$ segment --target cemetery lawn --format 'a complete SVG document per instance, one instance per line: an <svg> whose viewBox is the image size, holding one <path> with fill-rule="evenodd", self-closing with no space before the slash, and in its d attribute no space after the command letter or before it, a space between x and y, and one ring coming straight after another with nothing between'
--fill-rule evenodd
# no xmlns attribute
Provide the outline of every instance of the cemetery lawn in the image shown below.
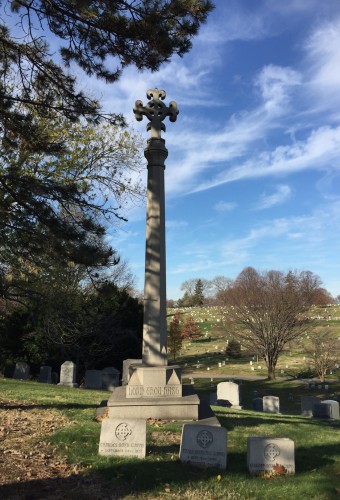
<svg viewBox="0 0 340 500"><path fill-rule="evenodd" d="M296 414L295 400L306 390L305 385L286 381L269 382L259 381L245 381L240 388L244 397L243 410L212 407L221 424L227 429L228 437L227 471L200 469L180 463L178 459L181 430L181 425L175 422L149 421L147 433L147 455L145 460L102 457L98 455L100 424L95 417L95 408L111 393L41 384L36 382L0 379L0 450L0 499L58 499L62 498L97 499L169 499L174 498L191 500L248 499L309 499L326 500L340 498L340 421L313 420ZM246 443L249 436L290 437L295 443L296 476L254 477L249 475L246 468ZM255 385L259 394L278 394L284 403L282 413L276 415L253 412L249 407ZM203 397L210 391L210 381L202 380L194 385ZM340 384L334 383L332 390L339 392ZM287 398L293 392L294 400Z"/></svg>

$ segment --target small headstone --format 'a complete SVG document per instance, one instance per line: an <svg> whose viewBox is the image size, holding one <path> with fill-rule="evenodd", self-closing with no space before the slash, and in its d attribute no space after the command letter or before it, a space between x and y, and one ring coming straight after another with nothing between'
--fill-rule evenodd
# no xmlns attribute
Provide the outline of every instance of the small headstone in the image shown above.
<svg viewBox="0 0 340 500"><path fill-rule="evenodd" d="M331 405L328 404L324 404L320 402L313 405L313 410L312 410L314 419L315 418L328 419L330 419L332 414L332 409Z"/></svg>
<svg viewBox="0 0 340 500"><path fill-rule="evenodd" d="M222 363L220 361L218 364L219 369L220 368L222 367Z"/></svg>
<svg viewBox="0 0 340 500"><path fill-rule="evenodd" d="M314 404L318 404L322 401L321 400L315 396L301 396L301 415L311 417L313 416L313 408Z"/></svg>
<svg viewBox="0 0 340 500"><path fill-rule="evenodd" d="M240 402L239 385L233 382L222 382L217 385L217 397L218 403L227 406L237 409L241 409Z"/></svg>
<svg viewBox="0 0 340 500"><path fill-rule="evenodd" d="M28 364L24 362L17 362L15 366L14 372L13 375L13 379L27 380L27 379L29 375L30 368Z"/></svg>
<svg viewBox="0 0 340 500"><path fill-rule="evenodd" d="M255 411L262 412L263 410L263 399L261 397L257 397L252 400L253 410Z"/></svg>
<svg viewBox="0 0 340 500"><path fill-rule="evenodd" d="M78 387L78 384L76 382L76 364L71 361L66 361L61 365L60 376L60 381L58 385L62 385L70 387Z"/></svg>
<svg viewBox="0 0 340 500"><path fill-rule="evenodd" d="M254 366L251 366L251 371L254 371L255 370Z"/></svg>
<svg viewBox="0 0 340 500"><path fill-rule="evenodd" d="M273 396L264 396L263 399L263 412L268 413L280 413L280 406L279 397Z"/></svg>
<svg viewBox="0 0 340 500"><path fill-rule="evenodd" d="M101 370L86 370L85 375L85 388L90 389L101 390L102 388L102 374Z"/></svg>
<svg viewBox="0 0 340 500"><path fill-rule="evenodd" d="M338 402L334 400L325 400L320 403L320 404L328 407L329 409L325 411L327 412L329 416L327 417L317 417L320 418L329 418L333 419L338 420L340 419L339 402ZM314 409L313 412L313 416L315 416L314 413Z"/></svg>
<svg viewBox="0 0 340 500"><path fill-rule="evenodd" d="M119 370L118 370L113 367L106 367L108 368L104 368L101 372L102 378L102 389L110 391L114 390L114 388L119 386L120 384L120 374Z"/></svg>
<svg viewBox="0 0 340 500"><path fill-rule="evenodd" d="M99 447L99 455L113 456L130 457L145 458L146 452L146 420L142 419L136 419L130 418L126 419L104 418L102 422Z"/></svg>
<svg viewBox="0 0 340 500"><path fill-rule="evenodd" d="M38 377L37 381L41 383L46 383L51 384L52 382L52 367L48 366L41 366L40 369L39 377Z"/></svg>
<svg viewBox="0 0 340 500"><path fill-rule="evenodd" d="M222 469L226 469L227 461L227 433L226 429L222 427L194 424L183 424L179 458L182 463L188 463L195 466L202 467L214 467Z"/></svg>
<svg viewBox="0 0 340 500"><path fill-rule="evenodd" d="M294 442L290 439L286 438L256 437L249 437L247 440L247 461L248 469L251 474L259 474L277 471L287 474L295 474Z"/></svg>

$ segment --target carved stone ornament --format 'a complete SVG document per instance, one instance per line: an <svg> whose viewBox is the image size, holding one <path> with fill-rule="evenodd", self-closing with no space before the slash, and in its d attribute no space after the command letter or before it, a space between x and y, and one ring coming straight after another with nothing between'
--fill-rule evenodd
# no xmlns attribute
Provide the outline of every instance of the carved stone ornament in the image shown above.
<svg viewBox="0 0 340 500"><path fill-rule="evenodd" d="M171 101L168 107L162 102L166 96L166 92L156 88L155 89L147 91L146 95L149 100L145 107L140 99L136 101L133 111L138 122L141 121L145 115L149 121L147 125L147 131L151 131L151 138L161 139L161 131L167 130L163 121L168 115L171 122L175 122L177 120L177 116L179 112L176 101Z"/></svg>

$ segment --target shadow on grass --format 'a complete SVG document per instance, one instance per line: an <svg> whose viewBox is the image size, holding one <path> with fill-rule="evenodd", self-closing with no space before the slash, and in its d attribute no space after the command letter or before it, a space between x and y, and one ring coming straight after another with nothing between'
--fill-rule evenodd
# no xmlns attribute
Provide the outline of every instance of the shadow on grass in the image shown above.
<svg viewBox="0 0 340 500"><path fill-rule="evenodd" d="M118 499L130 494L135 495L146 492L151 495L168 487L173 491L177 488L188 487L194 483L209 481L215 478L220 471L213 469L203 469L180 463L179 460L165 460L159 461L148 456L146 460L131 460L117 459L110 457L103 459L96 472L87 472L65 478L50 478L26 481L0 486L0 497L8 499L23 498L32 500L45 499L73 498L90 499L96 498L107 499ZM309 475L317 469L319 473L335 463L335 457L338 453L338 445L321 445L297 448L295 457L296 465L296 476L283 479L287 481L299 481L299 474ZM227 462L227 476L230 480L251 482L256 479L248 474L246 452L232 452L228 453ZM329 470L328 477L318 477L316 488L324 497L325 492L333 490L336 485L331 480L332 474ZM152 450L178 454L178 445L160 447L154 446L147 450L152 453ZM263 488L267 487L263 481Z"/></svg>
<svg viewBox="0 0 340 500"><path fill-rule="evenodd" d="M67 403L62 403L54 402L50 404L46 403L37 404L31 403L33 404L9 404L11 405L4 404L0 404L0 409L9 410L28 410L39 409L60 410L64 410L73 409L77 410L88 409L94 409L98 407L98 404L89 404Z"/></svg>

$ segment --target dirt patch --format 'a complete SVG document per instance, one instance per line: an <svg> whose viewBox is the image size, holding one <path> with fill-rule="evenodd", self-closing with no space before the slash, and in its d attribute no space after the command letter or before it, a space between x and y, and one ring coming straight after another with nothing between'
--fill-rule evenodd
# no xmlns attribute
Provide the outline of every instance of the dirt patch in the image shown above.
<svg viewBox="0 0 340 500"><path fill-rule="evenodd" d="M55 449L48 443L48 435L70 423L66 418L56 411L50 410L33 403L14 401L0 398L0 497L4 499L13 499L38 500L47 499L51 500L77 498L94 500L100 498L104 499L115 498L106 488L100 479L91 474L83 475L84 468L80 465L68 464L65 458L57 455Z"/></svg>

